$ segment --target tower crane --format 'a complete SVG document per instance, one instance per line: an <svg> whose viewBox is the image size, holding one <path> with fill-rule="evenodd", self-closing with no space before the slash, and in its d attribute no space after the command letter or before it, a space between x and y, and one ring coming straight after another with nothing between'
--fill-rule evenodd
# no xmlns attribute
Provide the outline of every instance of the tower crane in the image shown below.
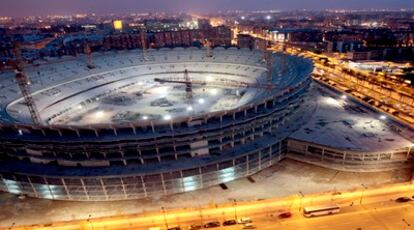
<svg viewBox="0 0 414 230"><path fill-rule="evenodd" d="M142 44L143 57L145 61L149 60L147 51L146 36L146 29L144 25L140 30L140 36L141 46Z"/></svg>
<svg viewBox="0 0 414 230"><path fill-rule="evenodd" d="M16 43L14 48L15 60L13 64L14 69L16 74L15 77L17 83L23 96L26 105L27 105L33 124L37 125L41 125L42 121L39 113L33 98L31 95L30 88L30 82L27 76L24 72L24 62L21 56L21 45L18 43Z"/></svg>
<svg viewBox="0 0 414 230"><path fill-rule="evenodd" d="M96 68L95 64L93 63L91 54L91 52L92 54L91 49L88 43L86 42L85 41L84 50L84 51L87 57L87 66L89 69L93 69Z"/></svg>
<svg viewBox="0 0 414 230"><path fill-rule="evenodd" d="M204 46L205 48L206 46L206 57L210 58L214 56L213 55L211 45L212 45L211 42L207 39L205 39L203 44Z"/></svg>
<svg viewBox="0 0 414 230"><path fill-rule="evenodd" d="M192 89L193 85L207 86L224 87L250 88L257 88L267 90L271 90L277 87L275 84L266 84L252 83L240 81L223 79L219 80L195 80L190 78L189 73L186 68L184 71L184 77L180 78L179 77L173 78L175 77L169 78L154 78L154 81L162 84L167 83L184 84L186 93L187 99L191 100L193 98Z"/></svg>

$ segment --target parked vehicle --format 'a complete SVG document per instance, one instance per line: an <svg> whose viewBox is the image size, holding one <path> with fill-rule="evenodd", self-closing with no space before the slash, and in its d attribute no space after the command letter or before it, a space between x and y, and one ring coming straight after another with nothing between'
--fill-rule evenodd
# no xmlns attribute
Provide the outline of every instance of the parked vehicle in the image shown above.
<svg viewBox="0 0 414 230"><path fill-rule="evenodd" d="M285 212L281 212L278 216L280 218L290 218L292 215L293 214L289 211L283 211Z"/></svg>
<svg viewBox="0 0 414 230"><path fill-rule="evenodd" d="M241 218L237 221L239 225L240 224L252 223L252 221L250 217L243 217Z"/></svg>
<svg viewBox="0 0 414 230"><path fill-rule="evenodd" d="M204 224L204 228L212 228L219 227L221 226L219 221L210 221L212 222L207 222L209 223Z"/></svg>
<svg viewBox="0 0 414 230"><path fill-rule="evenodd" d="M403 203L408 202L413 200L409 197L400 197L395 200L395 201L399 203Z"/></svg>
<svg viewBox="0 0 414 230"><path fill-rule="evenodd" d="M202 229L202 225L192 224L194 225L190 225L188 228L188 230L197 230Z"/></svg>
<svg viewBox="0 0 414 230"><path fill-rule="evenodd" d="M246 223L245 225L244 223L243 229L256 229L256 227L251 223Z"/></svg>
<svg viewBox="0 0 414 230"><path fill-rule="evenodd" d="M223 226L225 226L236 225L237 223L237 221L233 219L231 220L227 220L223 222Z"/></svg>

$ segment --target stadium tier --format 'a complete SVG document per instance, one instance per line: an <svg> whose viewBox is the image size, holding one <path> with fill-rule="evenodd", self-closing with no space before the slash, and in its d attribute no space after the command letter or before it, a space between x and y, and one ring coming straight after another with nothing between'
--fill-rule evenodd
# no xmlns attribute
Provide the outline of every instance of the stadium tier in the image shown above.
<svg viewBox="0 0 414 230"><path fill-rule="evenodd" d="M261 51L230 48L217 48L213 50L213 57L207 57L205 50L194 48L177 48L171 49L149 50L147 58L138 50L116 52L94 53L92 59L96 68L87 68L85 57L55 59L25 67L25 72L31 80L30 89L42 121L42 125L32 125L29 111L15 81L13 72L1 72L0 87L1 122L0 129L0 190L34 197L65 200L115 200L154 197L170 194L191 191L249 176L277 162L287 154L287 137L298 128L290 123L294 116L302 116L301 105L311 83L312 62L306 59L277 53L272 54L273 67L270 80Z"/></svg>

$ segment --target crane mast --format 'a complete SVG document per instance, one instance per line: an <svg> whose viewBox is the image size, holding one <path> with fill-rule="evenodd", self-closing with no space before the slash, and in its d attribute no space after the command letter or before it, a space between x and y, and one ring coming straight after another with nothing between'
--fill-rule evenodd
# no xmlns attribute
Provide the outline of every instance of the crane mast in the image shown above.
<svg viewBox="0 0 414 230"><path fill-rule="evenodd" d="M149 60L147 51L146 36L146 28L144 27L142 27L140 31L140 39L142 47L142 51L143 57L145 61Z"/></svg>
<svg viewBox="0 0 414 230"><path fill-rule="evenodd" d="M87 66L90 70L91 69L97 68L96 67L92 60L91 49L88 43L86 42L84 47L84 51L87 57Z"/></svg>
<svg viewBox="0 0 414 230"><path fill-rule="evenodd" d="M29 84L30 86L30 82L28 78L25 74L23 70L23 66L24 64L21 55L21 49L20 44L16 43L14 50L16 60L15 61L15 71L16 73L15 78L18 85L23 96L26 105L27 105L33 124L37 125L41 125L42 123L41 118L33 98L31 95L30 89Z"/></svg>
<svg viewBox="0 0 414 230"><path fill-rule="evenodd" d="M204 40L204 45L206 48L206 57L210 58L213 57L212 49L211 46L211 42L207 39Z"/></svg>

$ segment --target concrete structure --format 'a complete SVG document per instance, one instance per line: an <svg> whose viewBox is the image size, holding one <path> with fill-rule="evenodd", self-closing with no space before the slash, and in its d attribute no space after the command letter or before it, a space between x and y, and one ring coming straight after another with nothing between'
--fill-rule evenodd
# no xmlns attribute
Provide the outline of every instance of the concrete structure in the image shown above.
<svg viewBox="0 0 414 230"><path fill-rule="evenodd" d="M4 73L1 79L4 90L1 96L2 112L0 132L1 149L0 190L42 198L68 200L114 200L143 198L190 191L230 181L253 174L279 161L286 153L286 137L298 127L290 123L297 113L310 84L311 62L303 58L274 54L274 83L278 86L272 89L237 87L227 81L236 79L247 84L263 84L267 81L265 64L262 60L262 52L256 51L218 48L213 50L213 57L207 58L204 50L175 48L148 51L149 60L145 61L137 51L99 54L93 57L96 69L88 69L83 61L67 59L55 64L49 64L27 68L27 74L32 77L33 96L44 120L50 124L46 126L34 126L29 123L28 114L12 78L13 73ZM166 86L155 86L149 81L155 77L169 77L180 76L187 69L194 81L211 76L224 84L214 86L228 92L235 91L237 96L233 104L219 105L220 99L199 98L204 92L203 87L194 91L195 100L191 110L183 111L179 90L176 101L177 105L167 110L163 107L166 103L157 104L155 111L151 102L138 104L139 114L122 120L106 119L105 114L115 110L117 106L96 110L109 97L118 95L131 88L137 97L145 97L146 91L139 93L134 90L147 85L151 87L149 91ZM221 96L223 101L235 97L228 93ZM279 68L282 58L288 68ZM156 97L160 94L149 94Z"/></svg>

